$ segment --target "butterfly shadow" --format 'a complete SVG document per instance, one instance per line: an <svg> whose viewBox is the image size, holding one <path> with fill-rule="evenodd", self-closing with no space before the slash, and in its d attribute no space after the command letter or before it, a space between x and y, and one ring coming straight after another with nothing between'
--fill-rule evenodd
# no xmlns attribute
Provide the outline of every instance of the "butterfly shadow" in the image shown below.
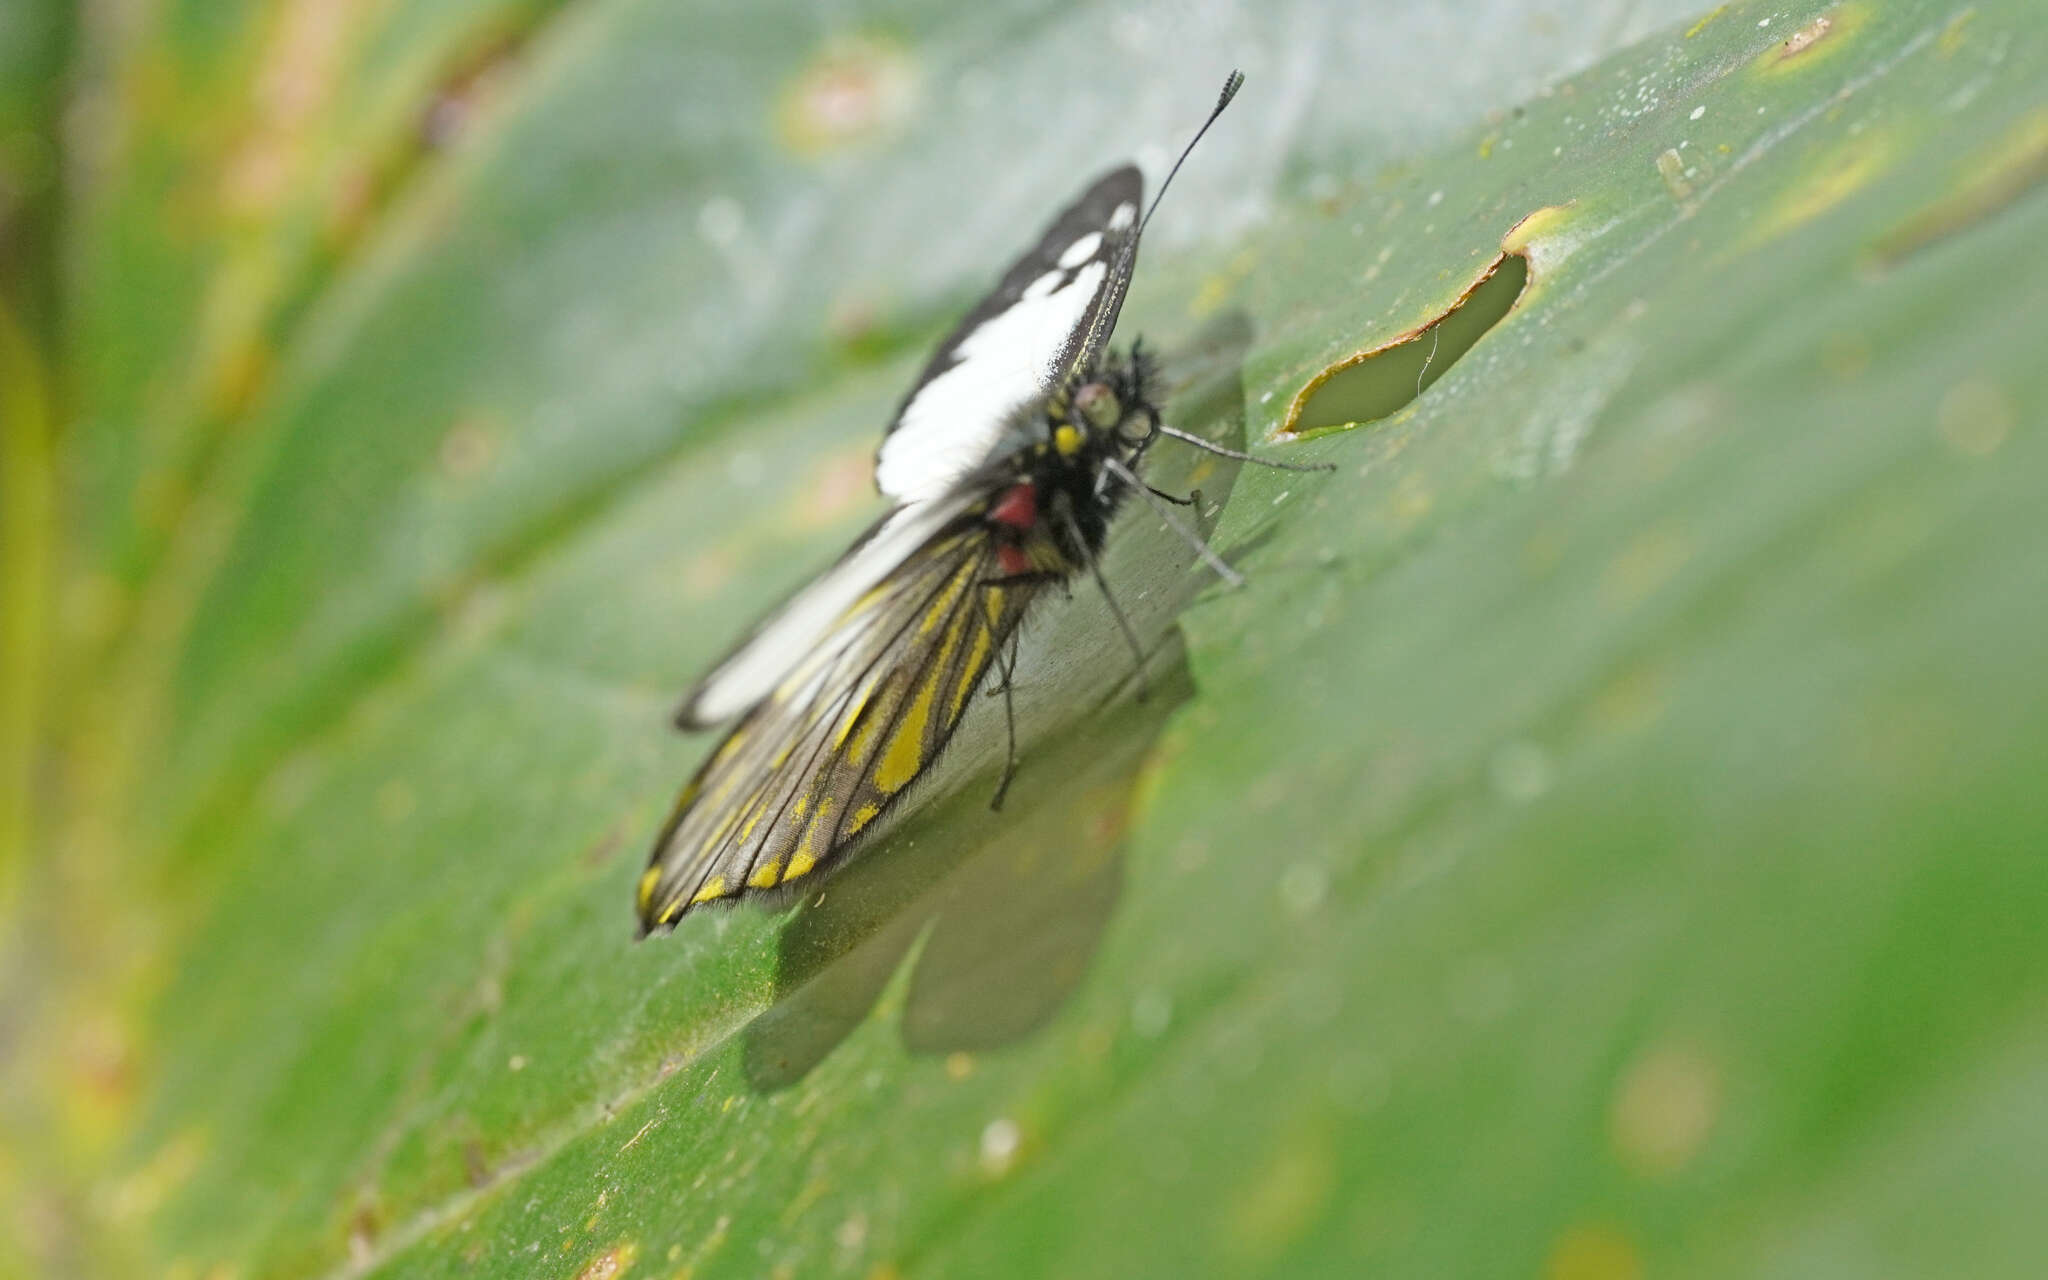
<svg viewBox="0 0 2048 1280"><path fill-rule="evenodd" d="M914 820L871 856L857 859L792 916L781 933L775 1003L744 1032L743 1067L752 1086L766 1093L801 1080L868 1016L907 957L916 954L903 1002L901 1035L907 1051L920 1057L984 1051L1015 1043L1047 1024L1084 979L1122 891L1124 839L1133 796L1145 760L1172 712L1192 691L1182 649L1174 642L1145 701L1123 701L1037 750L997 812L989 808L986 788L969 787Z"/></svg>
<svg viewBox="0 0 2048 1280"><path fill-rule="evenodd" d="M1022 762L1000 811L989 808L1001 718L987 696L952 747L953 783L934 786L945 795L855 858L794 910L780 933L773 1005L743 1032L743 1067L752 1087L769 1093L798 1083L868 1017L907 958L914 958L903 998L901 1039L919 1057L988 1051L1018 1042L1047 1024L1083 982L1123 890L1126 827L1143 767L1172 713L1194 690L1175 616L1215 580L1181 538L1134 501L1111 537L1104 572L1149 652L1139 698L1125 641L1100 594L1084 583L1029 635L1016 674ZM1173 362L1183 373L1167 407L1168 418L1225 447L1242 448L1245 421L1239 366L1251 332L1240 316L1210 324ZM1198 487L1211 515L1229 498L1239 463L1164 441L1146 475L1153 483L1181 494Z"/></svg>

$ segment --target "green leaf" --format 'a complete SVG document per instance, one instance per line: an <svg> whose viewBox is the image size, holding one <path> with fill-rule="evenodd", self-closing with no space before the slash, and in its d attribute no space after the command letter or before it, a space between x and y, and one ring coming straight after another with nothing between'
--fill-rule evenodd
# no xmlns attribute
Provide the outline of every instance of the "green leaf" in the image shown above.
<svg viewBox="0 0 2048 1280"><path fill-rule="evenodd" d="M764 24L752 7L392 5L358 21L294 144L305 174L247 221L171 198L247 137L267 58L325 6L169 6L104 59L150 111L80 213L74 579L72 686L41 938L68 938L76 976L28 985L69 1118L47 1139L70 1178L49 1258L111 1272L264 1275L1245 1274L2029 1274L2042 1248L2047 880L2044 472L2048 21L2029 0L1716 8L1540 91L1541 70L1588 61L1624 6L1580 6L1560 31L1504 16L1445 43L1315 4L1217 17L899 5L848 28ZM1107 696L1126 672L1102 603L1082 589L1037 631L1030 748L1009 805L986 810L991 712L911 819L793 909L718 912L635 946L629 901L646 839L707 741L667 735L664 712L695 670L873 515L866 458L930 334L1100 164L1182 136L1235 51L1252 79L1161 213L1122 328L1168 353L1178 422L1332 474L1223 469L1161 451L1157 476L1222 504L1213 539L1252 582L1221 591L1141 512L1118 526L1108 571L1162 642L1143 702ZM1508 252L1529 281L1512 307L1397 409L1360 425L1336 389L1452 308ZM361 164L402 173L328 261L307 229ZM453 112L468 123L400 164L404 131ZM225 400L217 380L239 342L269 351Z"/></svg>

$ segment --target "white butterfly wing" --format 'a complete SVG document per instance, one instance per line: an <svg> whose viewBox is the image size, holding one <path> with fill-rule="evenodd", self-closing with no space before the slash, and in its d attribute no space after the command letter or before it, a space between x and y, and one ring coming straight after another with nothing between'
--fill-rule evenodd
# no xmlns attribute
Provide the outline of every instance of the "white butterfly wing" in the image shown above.
<svg viewBox="0 0 2048 1280"><path fill-rule="evenodd" d="M1019 409L1054 390L1080 361L1095 354L1108 337L1128 284L1133 256L1126 251L1137 231L1143 178L1135 167L1123 166L1098 179L1006 273L996 287L942 344L901 406L877 454L876 482L882 493L905 503L931 499L1001 451Z"/></svg>
<svg viewBox="0 0 2048 1280"><path fill-rule="evenodd" d="M898 506L883 517L833 565L773 611L690 691L675 717L680 728L693 729L716 726L749 710L767 696L796 665L824 644L835 628L873 588L965 509L966 497Z"/></svg>

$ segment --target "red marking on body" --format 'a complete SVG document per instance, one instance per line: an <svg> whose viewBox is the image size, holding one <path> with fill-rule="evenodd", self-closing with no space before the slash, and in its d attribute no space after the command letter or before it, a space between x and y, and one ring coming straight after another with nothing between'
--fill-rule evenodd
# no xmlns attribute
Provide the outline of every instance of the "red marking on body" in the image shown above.
<svg viewBox="0 0 2048 1280"><path fill-rule="evenodd" d="M993 524L1020 531L1032 529L1037 523L1035 486L1028 479L1013 486L1005 492L989 511L988 518ZM1025 574L1032 570L1031 561L1021 547L1005 542L997 546L998 561L1005 573L1011 575Z"/></svg>
<svg viewBox="0 0 2048 1280"><path fill-rule="evenodd" d="M992 521L1019 529L1029 529L1035 525L1037 517L1035 487L1031 482L1025 481L1014 486L1006 492L989 512L989 517Z"/></svg>

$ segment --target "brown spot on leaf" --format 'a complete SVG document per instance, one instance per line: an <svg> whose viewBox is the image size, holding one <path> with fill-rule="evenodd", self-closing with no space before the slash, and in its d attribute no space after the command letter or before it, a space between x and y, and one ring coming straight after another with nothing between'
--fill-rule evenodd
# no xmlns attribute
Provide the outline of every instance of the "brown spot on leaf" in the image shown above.
<svg viewBox="0 0 2048 1280"><path fill-rule="evenodd" d="M2048 107L2031 112L2002 140L1970 166L1955 187L1887 234L1873 248L1874 265L1884 269L1973 227L1999 213L2048 180Z"/></svg>
<svg viewBox="0 0 2048 1280"><path fill-rule="evenodd" d="M442 150L456 145L478 117L501 96L523 51L528 32L523 29L493 31L457 59L434 90L420 116L418 130L420 145L428 150Z"/></svg>
<svg viewBox="0 0 2048 1280"><path fill-rule="evenodd" d="M1639 663L1619 673L1595 695L1589 708L1590 727L1594 732L1606 735L1620 735L1638 733L1653 726L1662 716L1666 704L1668 679L1662 668L1651 662Z"/></svg>
<svg viewBox="0 0 2048 1280"><path fill-rule="evenodd" d="M611 1280L626 1273L638 1258L638 1245L628 1240L616 1245L604 1253L594 1258L577 1273L576 1280Z"/></svg>
<svg viewBox="0 0 2048 1280"><path fill-rule="evenodd" d="M374 1206L365 1203L358 1207L350 1219L347 1234L347 1249L352 1265L359 1269L366 1268L374 1258L374 1246L380 1230L380 1222Z"/></svg>
<svg viewBox="0 0 2048 1280"><path fill-rule="evenodd" d="M1546 1261L1543 1274L1546 1280L1640 1280L1644 1273L1640 1255L1628 1236L1612 1226L1580 1224L1569 1228L1557 1238Z"/></svg>
<svg viewBox="0 0 2048 1280"><path fill-rule="evenodd" d="M872 450L868 445L842 451L823 460L810 483L802 488L791 521L796 527L814 529L836 525L866 503L872 493Z"/></svg>
<svg viewBox="0 0 2048 1280"><path fill-rule="evenodd" d="M314 120L329 101L344 59L354 44L348 29L354 16L350 0L293 0L279 7L254 75L254 131L240 143L228 160L221 182L221 202L229 213L250 216L267 213L291 190L316 131Z"/></svg>
<svg viewBox="0 0 2048 1280"><path fill-rule="evenodd" d="M1937 52L1944 59L1951 58L1960 51L1966 42L1966 32L1978 13L1974 6L1956 13L1945 25L1936 43Z"/></svg>
<svg viewBox="0 0 2048 1280"><path fill-rule="evenodd" d="M917 96L915 66L897 46L869 36L846 41L826 50L800 71L782 95L776 114L777 133L787 147L801 154L815 156L878 138L900 124L909 114Z"/></svg>
<svg viewBox="0 0 2048 1280"><path fill-rule="evenodd" d="M616 826L603 833L586 848L579 859L580 865L591 870L604 866L618 850L624 847L624 837L622 829Z"/></svg>
<svg viewBox="0 0 2048 1280"><path fill-rule="evenodd" d="M484 422L478 419L467 418L454 423L442 438L437 451L437 458L443 474L450 479L459 481L473 478L488 467L496 455L497 446L494 434Z"/></svg>
<svg viewBox="0 0 2048 1280"><path fill-rule="evenodd" d="M1676 1174L1691 1163L1712 1132L1720 1112L1721 1086L1720 1070L1712 1058L1693 1046L1669 1044L1651 1049L1629 1065L1621 1077L1609 1111L1609 1137L1616 1159L1639 1176L1658 1178Z"/></svg>
<svg viewBox="0 0 2048 1280"><path fill-rule="evenodd" d="M1868 186L1890 169L1901 148L1901 137L1894 131L1874 129L1849 137L1805 163L1792 184L1760 215L1746 240L1748 246L1760 245L1822 216Z"/></svg>
<svg viewBox="0 0 2048 1280"><path fill-rule="evenodd" d="M1766 49L1753 65L1766 74L1796 72L1830 59L1835 54L1852 43L1848 38L1865 24L1871 15L1869 6L1861 0L1845 0L1824 14L1815 17Z"/></svg>
<svg viewBox="0 0 2048 1280"><path fill-rule="evenodd" d="M739 564L732 551L724 547L712 547L694 554L682 565L681 582L690 598L699 600L706 599L725 586L733 578Z"/></svg>
<svg viewBox="0 0 2048 1280"><path fill-rule="evenodd" d="M1825 14L1816 18L1784 40L1779 47L1778 56L1781 61L1801 55L1825 37L1833 28L1833 20Z"/></svg>
<svg viewBox="0 0 2048 1280"><path fill-rule="evenodd" d="M1325 1134L1305 1133L1275 1149L1256 1170L1232 1200L1232 1208L1220 1224L1226 1232L1225 1238L1234 1253L1263 1258L1276 1257L1318 1224L1327 1212L1336 1179L1336 1159Z"/></svg>
<svg viewBox="0 0 2048 1280"><path fill-rule="evenodd" d="M1969 378L1953 386L1943 395L1937 410L1937 425L1942 441L1957 453L1972 458L1989 457L2003 445L2018 422L2018 408L2011 394L1998 384L1983 378Z"/></svg>
<svg viewBox="0 0 2048 1280"><path fill-rule="evenodd" d="M213 370L212 402L215 413L224 418L239 418L246 415L268 383L275 361L271 346L261 336L246 336L220 357Z"/></svg>

